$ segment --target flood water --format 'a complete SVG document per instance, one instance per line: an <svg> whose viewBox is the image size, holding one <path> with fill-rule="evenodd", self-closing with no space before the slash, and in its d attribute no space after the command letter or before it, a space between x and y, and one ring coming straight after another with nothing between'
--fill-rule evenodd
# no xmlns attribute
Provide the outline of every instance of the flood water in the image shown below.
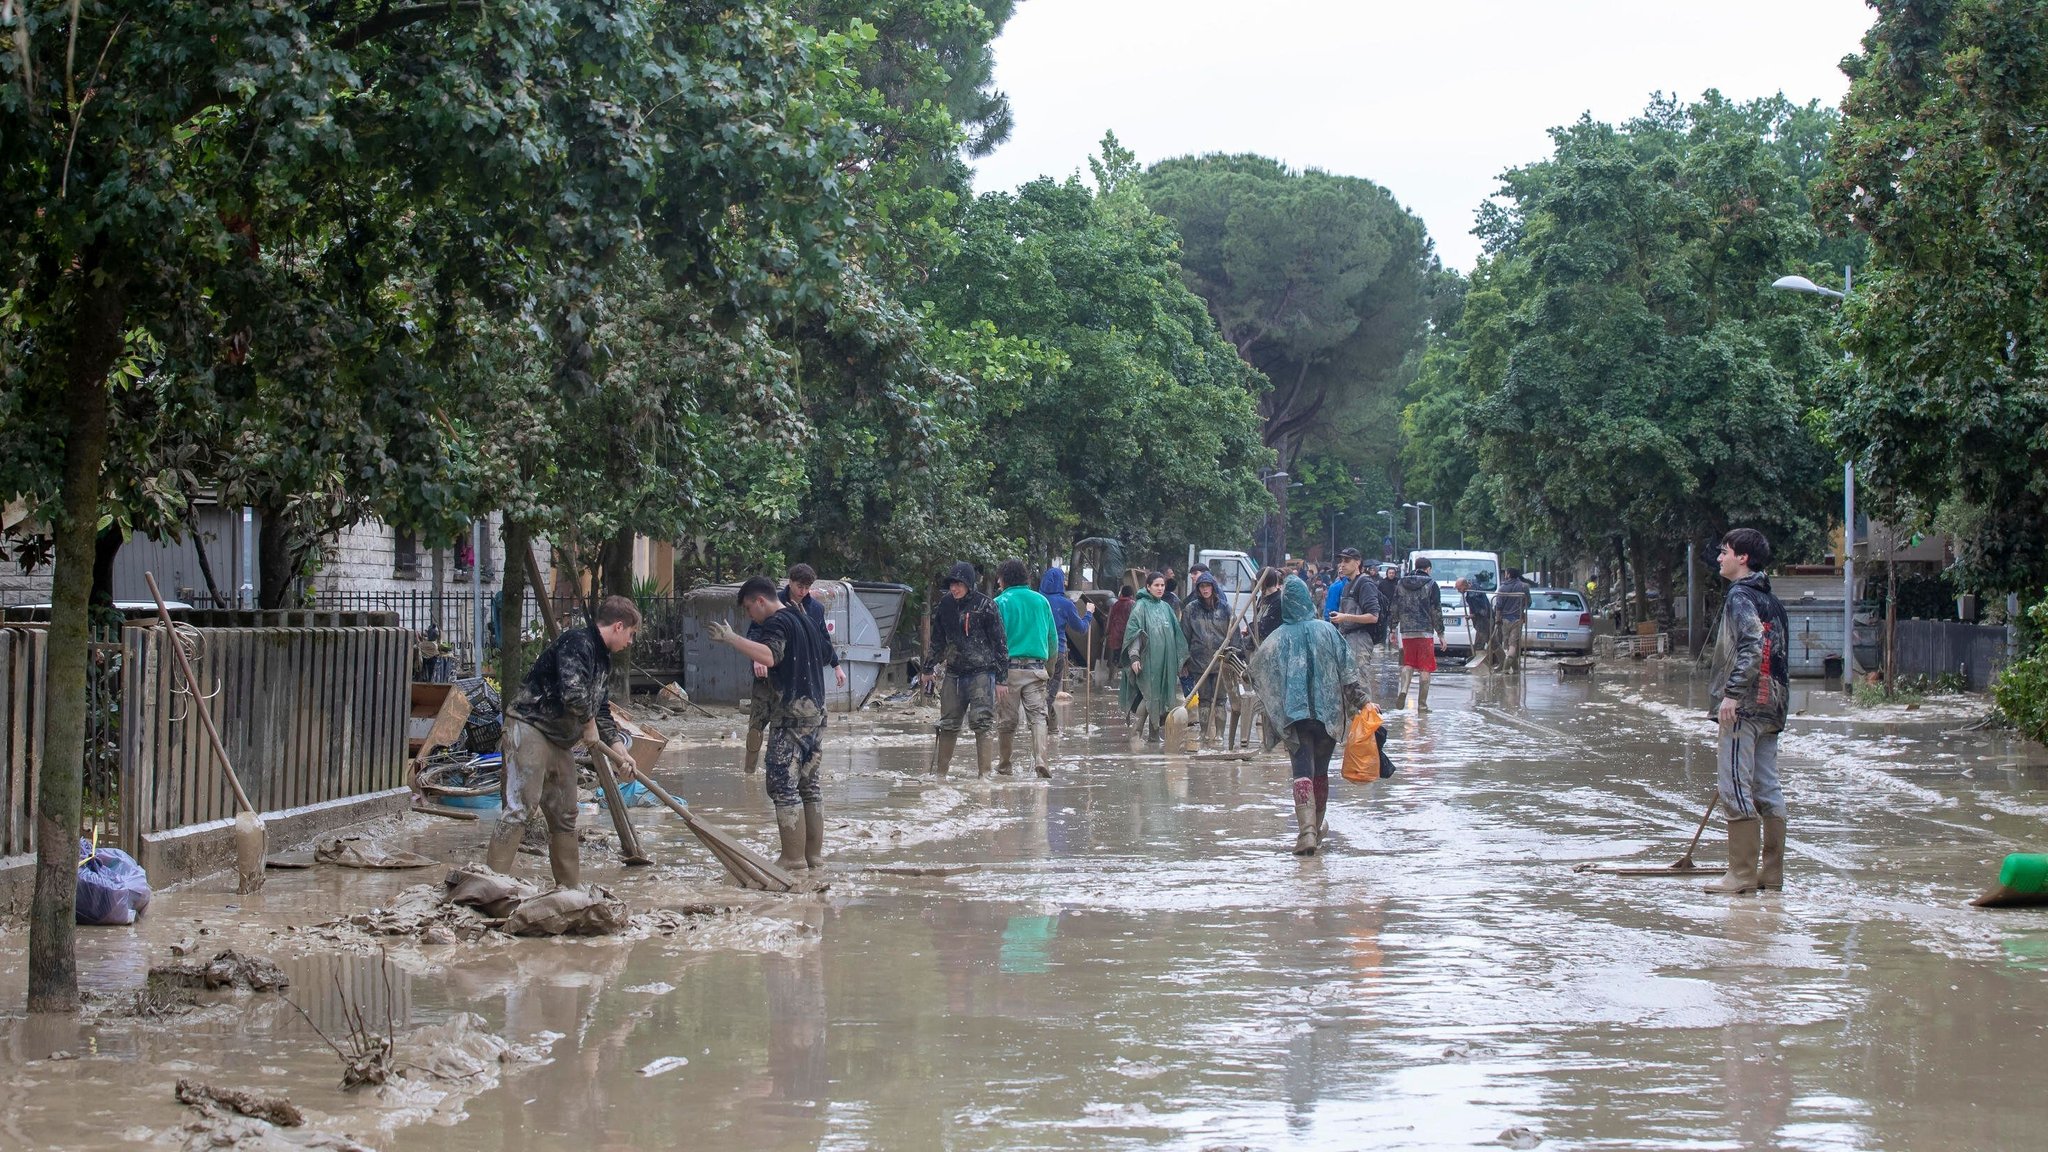
<svg viewBox="0 0 2048 1152"><path fill-rule="evenodd" d="M1090 732L1060 741L1053 781L974 782L969 740L944 784L925 773L927 713L905 710L835 720L826 758L831 888L820 895L748 898L699 937L347 949L284 929L360 910L439 873L277 872L254 898L205 884L163 895L136 929L80 929L85 983L109 996L135 988L172 941L195 933L278 959L295 978L291 996L331 1032L346 1001L406 1033L468 1011L511 1041L553 1040L549 1063L506 1069L497 1085L389 1104L339 1092L337 1059L280 997L248 995L180 1022L22 1020L26 934L0 933L0 1148L180 1147L177 1078L290 1094L320 1125L384 1150L634 1149L1473 1148L1525 1127L1548 1148L2012 1149L2038 1146L2048 1109L2035 1081L2048 1051L2048 914L1966 908L2009 851L2047 848L2048 763L2001 732L1958 731L1971 717L1951 707L1854 722L1834 697L1799 688L1781 759L1792 816L1786 893L1733 900L1703 894L1697 880L1584 876L1572 865L1598 859L1665 865L1682 853L1713 783L1703 683L1684 664L1649 661L1562 681L1539 663L1518 680L1439 675L1429 714L1390 717L1395 779L1366 787L1334 782L1326 853L1297 859L1284 755L1239 760L1132 752L1097 692ZM758 778L740 775L736 720L693 724L664 761L667 784L706 817L765 846L773 829ZM666 813L637 816L662 869L585 866L638 908L723 893L707 856ZM484 826L411 819L402 842L447 859L479 858ZM1718 820L1698 855L1721 859Z"/></svg>

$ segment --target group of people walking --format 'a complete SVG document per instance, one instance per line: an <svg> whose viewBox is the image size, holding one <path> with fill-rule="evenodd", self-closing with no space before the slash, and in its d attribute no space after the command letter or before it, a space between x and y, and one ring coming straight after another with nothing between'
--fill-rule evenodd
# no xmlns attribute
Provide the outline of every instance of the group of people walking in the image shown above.
<svg viewBox="0 0 2048 1152"><path fill-rule="evenodd" d="M1220 698L1213 670L1226 655L1247 667L1267 750L1284 745L1289 755L1299 855L1315 855L1327 834L1329 766L1353 715L1372 702L1380 653L1399 641L1400 677L1394 708L1404 708L1412 684L1418 711L1426 711L1444 626L1441 597L1426 556L1404 575L1368 573L1357 550L1346 549L1320 607L1304 578L1269 569L1258 580L1255 620L1236 620L1222 588L1207 571L1194 571L1189 599L1177 606L1166 572L1148 573L1141 589L1124 588L1109 613L1106 653L1123 673L1117 700L1142 733L1156 732L1191 693ZM997 596L983 594L973 564L954 564L934 606L922 680L940 696L933 767L946 777L963 727L974 733L978 776L1011 775L1019 737L1037 777L1051 778L1049 742L1065 668L1076 661L1068 634L1089 635L1095 609L1068 598L1060 569L1049 569L1034 590L1022 559L1001 563ZM1710 684L1719 719L1718 800L1729 820L1730 870L1710 891L1739 894L1783 888L1786 811L1775 755L1788 700L1787 621L1764 573L1772 552L1761 532L1736 528L1721 541L1721 573L1729 582ZM747 630L713 621L707 635L750 660L756 673L744 769L750 775L762 759L781 843L778 865L793 872L823 867L821 751L826 720L825 669L846 682L822 608L811 595L816 573L799 563L781 588L764 575L747 578L734 596ZM599 603L587 624L564 633L534 662L505 711L503 811L487 848L490 866L508 872L531 811L547 820L550 867L558 886L574 887L579 881L574 750L578 743L615 745L625 778L632 772L607 701L611 657L632 644L642 619L631 599L613 596ZM1461 588L1479 631L1500 641L1484 654L1515 660L1530 587L1511 568L1495 597Z"/></svg>

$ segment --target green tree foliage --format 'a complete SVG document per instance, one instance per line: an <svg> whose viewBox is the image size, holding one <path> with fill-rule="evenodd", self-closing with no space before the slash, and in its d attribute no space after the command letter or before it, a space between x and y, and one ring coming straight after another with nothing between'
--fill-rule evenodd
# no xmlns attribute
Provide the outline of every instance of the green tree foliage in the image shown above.
<svg viewBox="0 0 2048 1152"><path fill-rule="evenodd" d="M1824 219L1846 222L1869 240L1876 267L1858 283L1845 313L1846 343L1852 355L1829 384L1830 428L1854 456L1868 496L1880 510L1907 499L1932 510L1957 540L1960 559L1979 587L2004 591L2039 588L2048 578L2048 289L2041 256L2048 251L2048 175L2041 136L2048 119L2048 15L2041 4L1967 0L1883 0L1862 52L1843 63L1853 82L1830 154L1834 170L1816 196Z"/></svg>
<svg viewBox="0 0 2048 1152"><path fill-rule="evenodd" d="M1739 523L1766 529L1788 558L1820 537L1830 500L1831 454L1806 427L1814 381L1832 355L1805 299L1769 290L1773 278L1822 254L1792 155L1805 155L1815 111L1775 99L1735 105L1712 93L1690 106L1662 98L1620 128L1585 119L1553 132L1553 157L1506 173L1499 200L1482 211L1483 256L1454 324L1425 358L1409 420L1408 464L1438 500L1509 525L1506 543L1553 544L1580 555L1605 554L1620 541L1637 568L1661 583L1690 539L1704 540Z"/></svg>
<svg viewBox="0 0 2048 1152"><path fill-rule="evenodd" d="M2025 619L2028 649L2022 657L2000 673L1992 685L1992 692L1998 708L2026 737L2038 743L2048 744L2048 645L2043 638L2048 636L2048 594L2029 607Z"/></svg>
<svg viewBox="0 0 2048 1152"><path fill-rule="evenodd" d="M1184 241L1183 265L1190 286L1206 301L1225 337L1272 385L1261 398L1264 440L1288 467L1312 434L1336 408L1399 394L1401 363L1422 343L1434 257L1422 222L1399 206L1388 191L1369 181L1311 170L1298 173L1266 157L1211 155L1163 161L1144 174L1143 191L1152 207L1175 222ZM1391 427L1392 408L1378 414Z"/></svg>
<svg viewBox="0 0 2048 1152"><path fill-rule="evenodd" d="M1026 342L1022 371L1007 374L979 393L975 436L968 454L989 464L989 494L1036 556L1055 553L1079 536L1119 537L1136 554L1185 542L1239 541L1266 502L1255 473L1267 456L1259 441L1255 396L1263 383L1219 335L1202 302L1183 282L1173 226L1138 197L1133 160L1111 136L1094 164L1098 191L1077 179L1033 181L1013 193L985 193L966 212L960 252L937 270L923 290L940 322L961 328L986 320L1000 336Z"/></svg>

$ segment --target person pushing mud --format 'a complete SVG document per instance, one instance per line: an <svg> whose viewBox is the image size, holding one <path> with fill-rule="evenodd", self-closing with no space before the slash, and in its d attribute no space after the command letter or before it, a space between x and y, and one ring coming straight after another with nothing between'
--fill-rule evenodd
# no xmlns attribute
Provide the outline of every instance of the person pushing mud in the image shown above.
<svg viewBox="0 0 2048 1152"><path fill-rule="evenodd" d="M777 866L792 872L822 867L824 820L822 813L821 747L826 723L823 669L826 665L824 636L798 605L782 603L772 580L758 575L743 582L736 596L739 608L756 627L757 640L739 634L723 621L713 620L707 629L711 640L727 644L765 669L773 690L765 742L766 788L775 812L781 848Z"/></svg>
<svg viewBox="0 0 2048 1152"><path fill-rule="evenodd" d="M600 603L589 624L564 632L534 662L507 709L502 741L504 797L500 817L487 846L486 859L491 870L510 875L530 812L538 807L547 822L550 867L557 886L572 889L580 884L580 853L577 835L577 768L571 753L576 744L602 741L623 753L618 769L621 787L630 777L631 756L609 714L608 689L612 655L632 645L642 617L630 599L613 595Z"/></svg>

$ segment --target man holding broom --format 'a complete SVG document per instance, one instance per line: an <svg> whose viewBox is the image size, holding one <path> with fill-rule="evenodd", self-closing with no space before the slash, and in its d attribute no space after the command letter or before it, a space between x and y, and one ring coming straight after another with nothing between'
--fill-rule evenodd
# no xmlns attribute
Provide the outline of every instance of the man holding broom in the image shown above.
<svg viewBox="0 0 2048 1152"><path fill-rule="evenodd" d="M588 625L565 632L536 659L506 711L503 738L503 807L487 848L487 864L496 872L510 874L530 811L538 807L546 820L551 871L558 887L575 888L580 883L580 853L576 831L577 769L570 753L577 743L600 741L626 751L625 744L612 722L607 697L612 654L631 646L642 617L631 599L614 595L601 602Z"/></svg>
<svg viewBox="0 0 2048 1152"><path fill-rule="evenodd" d="M737 594L738 607L758 629L759 640L740 635L722 621L714 620L707 630L712 641L726 643L758 665L764 666L772 689L765 746L766 788L775 810L780 846L778 866L793 873L822 867L824 820L822 813L821 748L825 725L824 648L820 633L797 606L782 603L772 580L756 575L743 582Z"/></svg>

